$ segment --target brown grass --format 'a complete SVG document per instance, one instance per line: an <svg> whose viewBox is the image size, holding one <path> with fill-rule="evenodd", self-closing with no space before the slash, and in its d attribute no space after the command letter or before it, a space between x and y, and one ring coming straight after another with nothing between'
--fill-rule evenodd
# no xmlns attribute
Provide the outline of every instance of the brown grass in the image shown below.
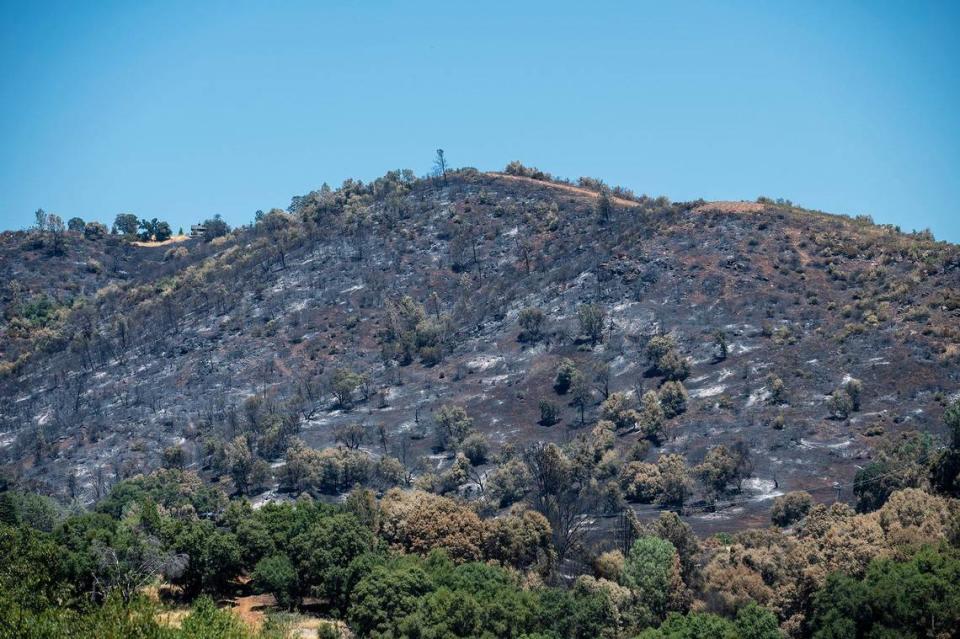
<svg viewBox="0 0 960 639"><path fill-rule="evenodd" d="M131 242L132 245L142 247L159 247L186 241L192 238L188 235L175 235L162 242L150 241L146 242L140 241L135 241Z"/></svg>
<svg viewBox="0 0 960 639"><path fill-rule="evenodd" d="M727 213L755 213L764 211L764 205L756 202L744 201L712 201L701 205L693 209L694 213L712 212Z"/></svg>
<svg viewBox="0 0 960 639"><path fill-rule="evenodd" d="M496 178L517 181L533 184L541 185L583 196L594 198L599 197L599 192L572 185L543 180L537 180L529 177L512 175L498 172L488 172L487 175ZM622 198L610 196L611 201L616 204L622 206L637 207L641 205L638 202Z"/></svg>

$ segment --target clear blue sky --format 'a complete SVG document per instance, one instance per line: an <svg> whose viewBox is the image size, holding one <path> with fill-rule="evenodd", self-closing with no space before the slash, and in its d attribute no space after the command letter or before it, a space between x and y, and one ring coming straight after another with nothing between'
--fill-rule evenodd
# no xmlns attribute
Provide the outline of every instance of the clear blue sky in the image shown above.
<svg viewBox="0 0 960 639"><path fill-rule="evenodd" d="M110 221L120 211L169 220L175 228L219 212L233 224L249 222L255 210L288 205L290 196L351 176L369 180L394 167L428 171L435 147L444 147L453 165L496 170L515 158L562 176L591 175L653 195L683 199L752 199L762 194L833 212L872 214L877 221L933 230L937 237L960 242L960 3L907 2L507 2L0 2L0 228L25 228L37 207L69 217Z"/></svg>

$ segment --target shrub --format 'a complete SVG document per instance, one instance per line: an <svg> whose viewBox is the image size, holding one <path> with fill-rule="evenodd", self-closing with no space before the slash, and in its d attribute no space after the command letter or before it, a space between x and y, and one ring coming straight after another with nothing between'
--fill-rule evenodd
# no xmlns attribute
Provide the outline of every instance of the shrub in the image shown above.
<svg viewBox="0 0 960 639"><path fill-rule="evenodd" d="M363 381L361 376L348 369L341 368L334 371L331 380L331 389L337 400L338 406L342 408L347 409L351 407L353 403L353 394Z"/></svg>
<svg viewBox="0 0 960 639"><path fill-rule="evenodd" d="M603 307L597 304L586 304L578 306L577 313L580 333L588 338L593 346L602 341L605 324L606 312Z"/></svg>
<svg viewBox="0 0 960 639"><path fill-rule="evenodd" d="M853 401L845 389L842 387L835 390L831 395L828 401L828 406L832 416L838 419L847 419L853 410Z"/></svg>
<svg viewBox="0 0 960 639"><path fill-rule="evenodd" d="M689 375L690 370L688 360L675 351L670 351L659 360L657 367L658 371L668 380L674 380L678 381L686 379Z"/></svg>
<svg viewBox="0 0 960 639"><path fill-rule="evenodd" d="M768 401L770 404L777 405L784 403L785 399L785 385L782 379L776 375L770 374L767 379L767 382L769 393Z"/></svg>
<svg viewBox="0 0 960 639"><path fill-rule="evenodd" d="M654 442L662 441L666 437L665 427L665 414L656 393L652 390L646 392L641 399L641 409L639 413L639 417L638 424L644 436Z"/></svg>
<svg viewBox="0 0 960 639"><path fill-rule="evenodd" d="M473 421L463 407L454 405L445 405L438 410L435 417L435 426L436 444L440 450L456 449L473 430Z"/></svg>
<svg viewBox="0 0 960 639"><path fill-rule="evenodd" d="M606 420L613 423L616 430L634 428L640 420L640 415L636 410L631 407L632 403L626 394L622 393L613 393L601 404L600 415L602 420Z"/></svg>
<svg viewBox="0 0 960 639"><path fill-rule="evenodd" d="M95 240L104 237L108 234L108 230L106 226L98 222L91 222L86 224L83 230L84 237L88 240Z"/></svg>
<svg viewBox="0 0 960 639"><path fill-rule="evenodd" d="M231 231L230 227L222 218L219 213L212 218L205 220L202 225L205 229L203 237L204 242L210 242L215 239L226 235Z"/></svg>
<svg viewBox="0 0 960 639"><path fill-rule="evenodd" d="M501 507L505 507L520 500L526 495L530 481L530 474L525 464L518 459L513 459L498 466L489 476L486 493L491 499Z"/></svg>
<svg viewBox="0 0 960 639"><path fill-rule="evenodd" d="M850 398L852 409L854 411L859 411L861 406L862 386L862 382L857 379L851 378L842 386Z"/></svg>
<svg viewBox="0 0 960 639"><path fill-rule="evenodd" d="M624 583L636 591L641 604L651 611L656 618L663 618L673 602L683 592L683 585L679 572L679 562L676 550L669 541L657 537L650 536L637 539L631 548L624 565L623 574Z"/></svg>
<svg viewBox="0 0 960 639"><path fill-rule="evenodd" d="M774 500L771 512L771 519L774 524L782 527L786 527L801 520L810 510L813 504L812 498L806 491L794 491L778 497Z"/></svg>
<svg viewBox="0 0 960 639"><path fill-rule="evenodd" d="M489 444L486 438L482 434L474 432L466 437L461 444L460 449L473 466L485 464L489 454Z"/></svg>
<svg viewBox="0 0 960 639"><path fill-rule="evenodd" d="M543 337L543 330L546 320L545 315L542 310L535 308L525 308L520 312L518 321L521 328L521 331L517 339L521 342L535 343Z"/></svg>
<svg viewBox="0 0 960 639"><path fill-rule="evenodd" d="M656 335L649 340L646 347L646 354L648 359L652 364L656 365L663 356L675 349L675 344L672 338L668 335Z"/></svg>
<svg viewBox="0 0 960 639"><path fill-rule="evenodd" d="M540 417L539 423L544 426L551 426L557 423L559 416L559 409L556 404L553 403L546 400L541 400L539 403Z"/></svg>
<svg viewBox="0 0 960 639"><path fill-rule="evenodd" d="M574 379L577 375L578 371L573 361L565 358L560 361L558 366L553 387L558 394L563 395L569 391Z"/></svg>
<svg viewBox="0 0 960 639"><path fill-rule="evenodd" d="M620 484L625 496L629 500L644 503L652 503L659 500L663 487L660 471L657 464L634 461L624 465L620 474Z"/></svg>
<svg viewBox="0 0 960 639"><path fill-rule="evenodd" d="M667 381L661 387L659 393L659 401L664 413L667 418L671 418L676 416L685 412L688 399L688 394L682 383L678 381Z"/></svg>

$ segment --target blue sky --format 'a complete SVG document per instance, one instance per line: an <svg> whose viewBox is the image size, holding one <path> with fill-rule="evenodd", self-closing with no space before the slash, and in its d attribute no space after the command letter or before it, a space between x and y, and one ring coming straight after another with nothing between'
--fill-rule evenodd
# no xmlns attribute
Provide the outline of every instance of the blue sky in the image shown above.
<svg viewBox="0 0 960 639"><path fill-rule="evenodd" d="M960 3L816 2L477 2L0 2L0 229L26 227L37 207L69 217L110 221L120 211L169 220L175 229L218 212L234 224L249 222L255 210L288 205L290 196L350 177L371 179L395 167L429 171L434 148L443 147L453 165L497 170L514 158L567 178L587 175L670 199L752 199L762 194L833 212L872 214L877 221L933 230L938 238L960 241L960 64Z"/></svg>

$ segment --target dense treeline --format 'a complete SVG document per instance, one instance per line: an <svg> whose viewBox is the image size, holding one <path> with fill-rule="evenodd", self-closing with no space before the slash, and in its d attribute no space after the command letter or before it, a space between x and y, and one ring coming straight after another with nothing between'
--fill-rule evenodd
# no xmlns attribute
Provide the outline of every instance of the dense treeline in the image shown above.
<svg viewBox="0 0 960 639"><path fill-rule="evenodd" d="M897 492L876 512L858 515L844 505L812 507L790 535L773 528L699 540L675 514L666 512L648 525L626 516L618 546L595 557L593 573L572 578L558 571L556 551L547 519L536 511L519 507L500 517L483 519L468 504L424 492L392 490L379 500L369 491L357 488L339 505L322 504L304 495L295 502L265 504L255 510L246 499L230 499L189 472L167 469L119 483L92 511L66 514L48 499L9 490L0 495L0 637L243 637L255 634L228 611L217 610L210 599L255 591L273 594L279 609L308 610L344 622L360 637L694 637L867 636L950 637L960 625L960 512L957 502L913 489ZM163 616L166 608L192 602L192 612L174 625ZM285 636L280 616L256 631L263 636Z"/></svg>

